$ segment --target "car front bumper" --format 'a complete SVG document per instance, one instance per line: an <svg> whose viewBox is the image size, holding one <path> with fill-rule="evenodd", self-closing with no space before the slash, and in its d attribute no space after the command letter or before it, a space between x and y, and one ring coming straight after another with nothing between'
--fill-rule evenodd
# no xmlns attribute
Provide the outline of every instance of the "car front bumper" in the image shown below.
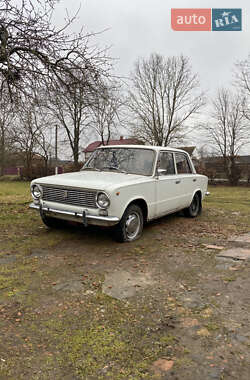
<svg viewBox="0 0 250 380"><path fill-rule="evenodd" d="M100 216L87 214L84 210L82 213L70 211L54 209L54 208L45 207L31 203L29 207L38 211L42 214L59 219L60 219L77 222L84 224L86 227L89 223L89 225L108 226L112 226L120 222L118 217Z"/></svg>

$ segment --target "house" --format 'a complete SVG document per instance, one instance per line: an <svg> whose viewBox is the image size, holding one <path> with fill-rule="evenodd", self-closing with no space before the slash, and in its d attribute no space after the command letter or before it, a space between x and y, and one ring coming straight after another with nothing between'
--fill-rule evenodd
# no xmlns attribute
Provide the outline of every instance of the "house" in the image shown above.
<svg viewBox="0 0 250 380"><path fill-rule="evenodd" d="M191 158L193 155L193 153L196 148L195 146L185 147L178 147L180 146L176 147L176 148L186 151L190 156Z"/></svg>
<svg viewBox="0 0 250 380"><path fill-rule="evenodd" d="M120 136L120 139L110 139L106 145L143 145L145 144L141 141L135 138L123 138L123 136ZM95 141L87 146L85 150L83 152L85 155L85 160L87 160L94 151L99 147L103 145L101 141Z"/></svg>

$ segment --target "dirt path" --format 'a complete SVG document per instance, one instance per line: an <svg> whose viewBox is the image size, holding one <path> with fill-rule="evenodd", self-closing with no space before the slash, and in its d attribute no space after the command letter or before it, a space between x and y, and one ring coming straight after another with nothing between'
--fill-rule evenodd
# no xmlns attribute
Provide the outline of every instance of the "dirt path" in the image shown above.
<svg viewBox="0 0 250 380"><path fill-rule="evenodd" d="M1 303L0 308L1 341L0 346L0 379L51 379L55 380L92 379L178 379L182 380L233 379L249 380L250 376L250 263L248 254L250 247L249 229L240 215L234 215L228 211L223 214L218 210L205 209L202 217L190 221L179 215L167 217L146 227L142 239L132 244L120 244L112 242L112 232L93 228L84 231L73 228L67 232L68 236L52 247L32 248L23 252L15 247L9 252L0 256L2 284L0 288ZM38 225L35 230L49 241L54 233ZM245 251L245 257L224 257L227 250L238 253L239 249ZM244 236L243 241L232 240L233 235ZM63 230L59 233L66 236Z"/></svg>

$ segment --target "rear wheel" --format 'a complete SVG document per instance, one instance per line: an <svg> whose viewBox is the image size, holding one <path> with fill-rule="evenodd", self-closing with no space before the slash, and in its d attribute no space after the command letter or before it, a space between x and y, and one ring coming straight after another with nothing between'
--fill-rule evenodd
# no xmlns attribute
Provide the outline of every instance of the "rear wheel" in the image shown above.
<svg viewBox="0 0 250 380"><path fill-rule="evenodd" d="M184 212L185 216L193 218L197 216L201 213L202 209L202 205L201 198L197 192L194 196L190 205L188 208L184 209Z"/></svg>
<svg viewBox="0 0 250 380"><path fill-rule="evenodd" d="M131 242L137 239L141 236L143 228L143 214L141 209L138 205L134 204L128 206L121 220L117 226L116 225L115 230L116 240L120 242Z"/></svg>

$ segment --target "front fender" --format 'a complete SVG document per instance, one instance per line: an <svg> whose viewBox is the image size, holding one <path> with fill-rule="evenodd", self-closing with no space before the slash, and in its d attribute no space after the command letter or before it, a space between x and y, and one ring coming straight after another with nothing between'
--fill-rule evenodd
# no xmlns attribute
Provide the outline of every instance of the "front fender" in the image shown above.
<svg viewBox="0 0 250 380"><path fill-rule="evenodd" d="M130 204L135 203L137 201L144 201L146 205L147 209L147 215L149 212L149 207L146 199L142 196L137 196L133 197L127 201L122 210L122 217L124 213Z"/></svg>
<svg viewBox="0 0 250 380"><path fill-rule="evenodd" d="M130 186L118 189L116 189L112 196L110 211L110 215L117 216L121 219L125 211L130 204L138 200L144 201L147 206L148 212L148 218L150 219L154 217L156 206L155 207L156 197L156 190L155 181L151 180L139 185Z"/></svg>

